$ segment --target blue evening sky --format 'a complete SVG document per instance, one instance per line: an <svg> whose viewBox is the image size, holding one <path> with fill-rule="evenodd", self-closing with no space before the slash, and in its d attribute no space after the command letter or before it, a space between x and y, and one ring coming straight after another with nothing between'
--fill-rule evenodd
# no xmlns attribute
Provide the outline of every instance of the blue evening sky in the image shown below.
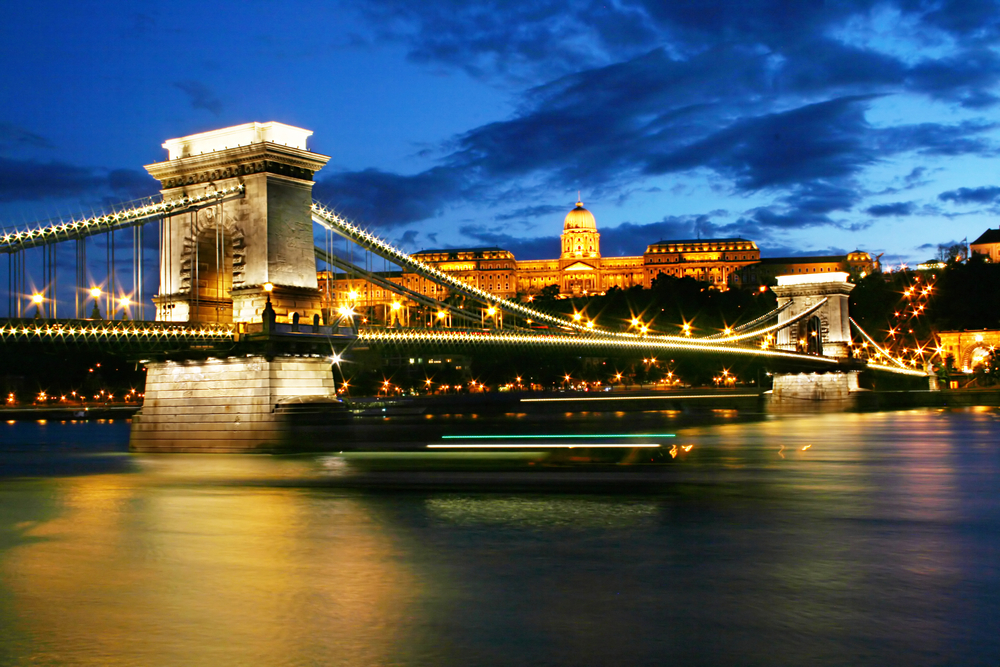
<svg viewBox="0 0 1000 667"><path fill-rule="evenodd" d="M742 236L756 241L765 256L842 253L858 248L882 254L888 263L924 261L938 246L976 237L996 222L1000 191L997 180L1000 8L990 0L809 1L749 0L463 2L456 0L342 0L338 2L41 2L11 5L0 27L0 100L0 225L22 227L31 220L78 215L158 191L142 165L164 159L163 140L245 122L274 120L314 130L311 148L332 158L317 178L315 197L411 251L442 246L501 245L523 259L556 256L563 217L580 192L599 223L603 255L640 254L650 242L672 238Z"/></svg>

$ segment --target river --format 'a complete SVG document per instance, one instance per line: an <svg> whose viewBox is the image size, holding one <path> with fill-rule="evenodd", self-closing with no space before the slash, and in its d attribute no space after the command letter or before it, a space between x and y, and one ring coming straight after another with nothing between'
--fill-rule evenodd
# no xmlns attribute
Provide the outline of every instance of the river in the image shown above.
<svg viewBox="0 0 1000 667"><path fill-rule="evenodd" d="M509 452L328 453L293 456L135 455L127 453L128 422L0 423L0 664L11 665L991 665L1000 662L1000 411L993 408L742 418L722 412L698 426L660 413L554 415L543 434L602 434L661 447L607 454L581 448L549 454L539 447ZM439 434L525 435L530 428L515 415L480 420L458 419L409 428L413 441L441 442ZM367 434L377 446L378 427Z"/></svg>

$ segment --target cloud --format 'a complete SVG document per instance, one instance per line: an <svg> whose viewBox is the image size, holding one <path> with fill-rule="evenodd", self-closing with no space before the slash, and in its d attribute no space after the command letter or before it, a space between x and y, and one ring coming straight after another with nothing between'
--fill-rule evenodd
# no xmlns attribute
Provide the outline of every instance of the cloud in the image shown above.
<svg viewBox="0 0 1000 667"><path fill-rule="evenodd" d="M0 157L0 202L29 201L78 197L96 198L113 194L118 201L153 195L158 191L156 180L135 170L123 169L108 171L55 161L43 162Z"/></svg>
<svg viewBox="0 0 1000 667"><path fill-rule="evenodd" d="M316 182L313 190L315 199L331 204L342 214L363 224L385 229L397 227L431 218L441 213L447 203L457 197L460 191L460 180L452 171L442 168L434 168L416 175L406 176L373 169L355 172L342 172L328 176Z"/></svg>
<svg viewBox="0 0 1000 667"><path fill-rule="evenodd" d="M502 228L492 228L481 225L462 225L459 230L463 236L473 239L475 246L495 246L511 251L518 260L533 259L549 259L558 257L560 253L560 239L558 235L526 238L505 233Z"/></svg>
<svg viewBox="0 0 1000 667"><path fill-rule="evenodd" d="M649 179L675 174L716 176L712 186L719 194L771 196L771 203L753 208L721 229L771 232L821 226L858 230L874 223L855 219L860 209L875 218L919 212L918 204L865 204L864 171L898 156L992 156L997 150L989 134L998 126L991 120L967 115L953 123L869 120L873 105L937 100L973 111L992 106L1000 79L1000 22L993 2L943 0L932 8L915 0L893 2L797 3L775 0L610 3L494 0L476 5L453 0L433 4L411 0L372 0L358 10L378 22L380 37L402 41L413 61L459 69L477 78L528 86L515 95L515 111L510 117L476 127L447 141L438 167L410 177L372 170L341 175L339 197L352 197L348 184L393 194L384 199L399 210L392 217L367 209L383 225L423 220L472 197L497 201L501 191L543 197L554 188L581 187L610 201L623 202ZM895 40L893 52L882 41L859 35L858 18L867 20L883 9L907 27L910 41ZM494 215L497 222L524 220L562 212L560 206L528 205ZM912 189L926 182L926 167L916 167L896 185ZM638 239L628 240L623 227L623 246L636 246ZM428 188L410 187L427 178Z"/></svg>
<svg viewBox="0 0 1000 667"><path fill-rule="evenodd" d="M984 203L991 203L1000 199L1000 187L994 186L985 186L974 188L961 188L954 190L944 192L938 195L938 199L942 201L950 201L957 204Z"/></svg>
<svg viewBox="0 0 1000 667"><path fill-rule="evenodd" d="M0 122L0 153L6 153L23 149L50 149L54 148L53 144L47 139L30 131L7 122Z"/></svg>
<svg viewBox="0 0 1000 667"><path fill-rule="evenodd" d="M913 214L916 208L914 202L897 202L893 203L873 205L865 209L865 213L876 217L899 216L907 216Z"/></svg>
<svg viewBox="0 0 1000 667"><path fill-rule="evenodd" d="M565 214L569 210L566 206L550 205L538 205L534 206L523 207L509 212L495 215L493 220L500 221L519 220L551 216L556 216L560 214Z"/></svg>
<svg viewBox="0 0 1000 667"><path fill-rule="evenodd" d="M222 103L215 94L204 83L193 80L186 80L173 82L173 86L186 94L193 109L200 109L208 111L214 115L219 116L223 107Z"/></svg>
<svg viewBox="0 0 1000 667"><path fill-rule="evenodd" d="M613 228L601 229L601 253L607 256L628 256L641 255L649 245L667 239L711 238L719 235L720 226L713 223L709 215L691 215L687 216L667 216L656 222L644 224L625 222Z"/></svg>

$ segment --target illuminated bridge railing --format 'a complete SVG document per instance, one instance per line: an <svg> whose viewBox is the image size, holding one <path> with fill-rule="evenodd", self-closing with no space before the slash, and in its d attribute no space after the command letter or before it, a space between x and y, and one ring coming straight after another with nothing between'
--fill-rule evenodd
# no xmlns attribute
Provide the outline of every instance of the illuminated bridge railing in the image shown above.
<svg viewBox="0 0 1000 667"><path fill-rule="evenodd" d="M121 229L142 225L162 217L199 209L226 200L243 196L245 187L242 183L232 187L205 193L201 195L153 203L143 206L132 207L99 216L43 225L21 231L12 231L0 233L0 253L13 253L29 248L48 245L69 240L74 240Z"/></svg>
<svg viewBox="0 0 1000 667"><path fill-rule="evenodd" d="M782 360L822 367L834 367L842 362L835 358L725 343L706 344L679 340L666 340L651 337L623 339L584 335L493 331L360 329L358 335L358 343L392 345L407 345L422 344L465 347L486 346L531 347L547 349L574 349L613 352L688 352L720 354Z"/></svg>
<svg viewBox="0 0 1000 667"><path fill-rule="evenodd" d="M236 327L232 325L220 325L182 324L163 322L85 320L48 320L15 319L0 321L0 343L61 343L86 346L115 347L132 347L140 349L154 349L204 345L211 346L230 344L236 340Z"/></svg>

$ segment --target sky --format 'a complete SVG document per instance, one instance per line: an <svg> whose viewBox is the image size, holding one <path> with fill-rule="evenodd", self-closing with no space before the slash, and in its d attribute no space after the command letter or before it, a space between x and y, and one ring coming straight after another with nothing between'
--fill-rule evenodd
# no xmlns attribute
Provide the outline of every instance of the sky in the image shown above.
<svg viewBox="0 0 1000 667"><path fill-rule="evenodd" d="M1000 6L988 0L811 1L743 0L465 2L456 0L336 0L328 2L40 2L11 6L0 26L0 226L22 228L33 220L75 217L159 192L142 166L165 159L164 140L252 121L277 121L313 130L309 149L332 157L316 178L314 197L407 250L499 245L522 259L556 257L564 217L579 196L596 217L604 256L641 254L650 243L668 239L742 237L755 241L765 257L870 251L889 265L935 257L939 245L974 239L996 222L1000 201L997 152L1000 145Z"/></svg>

